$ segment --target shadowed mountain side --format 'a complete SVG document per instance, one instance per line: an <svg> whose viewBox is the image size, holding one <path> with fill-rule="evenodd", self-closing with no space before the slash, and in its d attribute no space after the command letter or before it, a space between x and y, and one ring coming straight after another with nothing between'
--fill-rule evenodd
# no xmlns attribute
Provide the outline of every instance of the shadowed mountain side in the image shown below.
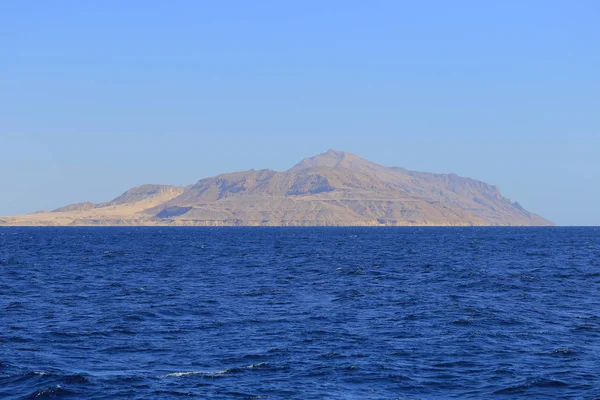
<svg viewBox="0 0 600 400"><path fill-rule="evenodd" d="M450 174L436 174L417 172L395 167L388 168L360 158L351 153L331 151L303 160L287 171L255 170L225 174L203 179L193 185L185 187L146 185L132 189L113 200L102 204L82 203L61 208L52 213L40 213L0 219L0 224L49 225L222 225L317 226L448 225L552 225L552 223L523 209L520 205L504 198L496 187L479 181Z"/></svg>

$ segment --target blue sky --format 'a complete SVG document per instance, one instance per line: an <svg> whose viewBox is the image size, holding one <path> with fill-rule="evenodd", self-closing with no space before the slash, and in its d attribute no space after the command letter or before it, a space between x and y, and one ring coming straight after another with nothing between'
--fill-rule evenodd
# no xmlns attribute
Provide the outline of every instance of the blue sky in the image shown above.
<svg viewBox="0 0 600 400"><path fill-rule="evenodd" d="M252 168L287 169L301 159L333 148L348 151L381 164L431 172L452 172L498 185L505 196L562 225L600 225L600 156L600 3L596 1L264 1L56 1L3 2L0 14L0 195L0 215L30 212L88 200L97 202L111 199L133 186L146 183L189 184L209 175Z"/></svg>

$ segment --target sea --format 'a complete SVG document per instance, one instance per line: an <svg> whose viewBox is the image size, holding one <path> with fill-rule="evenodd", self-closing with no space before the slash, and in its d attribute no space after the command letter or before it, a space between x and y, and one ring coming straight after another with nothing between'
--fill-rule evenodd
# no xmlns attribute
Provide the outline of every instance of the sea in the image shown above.
<svg viewBox="0 0 600 400"><path fill-rule="evenodd" d="M539 228L462 227L364 228L221 227L214 228L113 227L0 228L0 399L417 399L600 399L600 228L555 227Z"/></svg>

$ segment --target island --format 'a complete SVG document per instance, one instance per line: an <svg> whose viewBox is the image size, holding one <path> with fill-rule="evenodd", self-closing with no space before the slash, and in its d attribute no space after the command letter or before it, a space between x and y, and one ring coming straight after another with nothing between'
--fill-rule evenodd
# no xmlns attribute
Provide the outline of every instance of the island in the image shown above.
<svg viewBox="0 0 600 400"><path fill-rule="evenodd" d="M550 226L554 224L540 216L526 210L517 203L505 198L495 186L476 180L451 174L438 174L413 171L397 167L385 167L347 152L331 150L303 160L288 170L281 172L268 169L228 173L203 179L189 186L143 185L129 190L113 200L97 204L90 202L73 204L48 212L39 212L23 215L0 217L0 225L9 226Z"/></svg>

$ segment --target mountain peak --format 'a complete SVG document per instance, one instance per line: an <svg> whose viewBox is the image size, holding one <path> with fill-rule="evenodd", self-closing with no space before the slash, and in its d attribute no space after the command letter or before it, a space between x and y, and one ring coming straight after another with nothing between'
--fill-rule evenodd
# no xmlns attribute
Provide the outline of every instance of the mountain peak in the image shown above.
<svg viewBox="0 0 600 400"><path fill-rule="evenodd" d="M319 154L315 156L304 159L293 167L292 167L291 171L297 173L311 169L326 168L334 168L340 166L344 166L360 162L368 163L368 161L364 160L357 156L351 153L329 149L327 152Z"/></svg>
<svg viewBox="0 0 600 400"><path fill-rule="evenodd" d="M335 149L330 149L326 152L321 154L329 157L344 157L346 154L346 152L334 150Z"/></svg>

